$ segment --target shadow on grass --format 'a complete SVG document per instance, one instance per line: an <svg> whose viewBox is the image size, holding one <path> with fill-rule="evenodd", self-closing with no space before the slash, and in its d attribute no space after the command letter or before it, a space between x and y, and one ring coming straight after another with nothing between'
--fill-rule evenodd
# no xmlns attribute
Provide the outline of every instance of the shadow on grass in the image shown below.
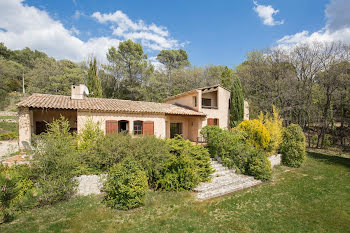
<svg viewBox="0 0 350 233"><path fill-rule="evenodd" d="M333 155L329 155L320 153L312 152L308 152L308 156L310 157L326 163L329 164L340 165L344 165L342 166L350 168L350 159L348 158L341 157Z"/></svg>

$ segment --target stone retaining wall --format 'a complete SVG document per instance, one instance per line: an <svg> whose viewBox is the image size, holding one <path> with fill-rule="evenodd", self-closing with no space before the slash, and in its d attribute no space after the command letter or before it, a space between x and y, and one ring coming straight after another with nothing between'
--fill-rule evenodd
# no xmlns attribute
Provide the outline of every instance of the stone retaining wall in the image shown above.
<svg viewBox="0 0 350 233"><path fill-rule="evenodd" d="M82 195L84 196L92 194L101 194L101 190L103 186L103 182L105 179L106 178L105 175L84 175L74 178L79 182L77 190L77 195Z"/></svg>
<svg viewBox="0 0 350 233"><path fill-rule="evenodd" d="M274 167L276 165L280 165L281 163L281 154L275 154L277 155L272 155L268 157L268 158L271 163L271 167Z"/></svg>

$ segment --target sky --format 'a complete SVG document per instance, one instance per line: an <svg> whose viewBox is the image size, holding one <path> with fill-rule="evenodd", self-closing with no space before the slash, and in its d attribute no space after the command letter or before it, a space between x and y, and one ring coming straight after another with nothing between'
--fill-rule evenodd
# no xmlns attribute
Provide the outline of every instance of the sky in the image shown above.
<svg viewBox="0 0 350 233"><path fill-rule="evenodd" d="M156 65L156 55L163 49L185 49L189 55L190 64L201 66L212 64L233 67L238 65L244 61L247 53L254 50L259 50L270 47L290 47L300 43L310 43L314 41L342 41L350 44L350 0L215 0L175 0L171 1L157 0L140 1L136 0L58 0L0 0L0 39L9 49L22 49L26 47L42 51L58 59L69 59L77 62L86 61L88 57L92 55L96 56L101 63L106 63L106 51L112 46L117 47L120 41L129 39L141 43L150 60Z"/></svg>

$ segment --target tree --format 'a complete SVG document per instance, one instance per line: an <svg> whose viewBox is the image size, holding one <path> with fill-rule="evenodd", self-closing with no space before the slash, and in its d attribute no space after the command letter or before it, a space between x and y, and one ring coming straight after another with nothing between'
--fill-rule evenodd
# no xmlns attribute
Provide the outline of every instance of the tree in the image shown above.
<svg viewBox="0 0 350 233"><path fill-rule="evenodd" d="M102 90L101 81L99 77L97 64L96 57L90 59L89 63L88 78L87 82L89 93L90 93L89 96L100 98L102 97Z"/></svg>
<svg viewBox="0 0 350 233"><path fill-rule="evenodd" d="M231 90L231 97L230 116L230 127L234 127L238 125L242 120L243 122L244 114L244 98L241 83L238 77L235 77L233 83Z"/></svg>
<svg viewBox="0 0 350 233"><path fill-rule="evenodd" d="M170 88L172 84L172 77L171 77L173 69L180 69L184 67L189 65L190 63L188 60L188 55L186 51L182 49L177 49L179 50L162 50L157 56L157 60L165 66L167 72L168 82L168 93L170 93Z"/></svg>
<svg viewBox="0 0 350 233"><path fill-rule="evenodd" d="M114 76L115 80L115 89L117 93L115 93L114 97L125 99L136 100L140 100L143 98L141 88L142 90L142 84L146 83L148 77L153 71L153 66L147 60L147 54L144 53L141 44L133 42L132 40L128 40L119 43L118 49L112 47L108 50L107 55L108 65L104 66L105 71Z"/></svg>
<svg viewBox="0 0 350 233"><path fill-rule="evenodd" d="M226 88L229 89L231 89L233 84L234 76L234 70L231 69L226 66L225 67L219 78L221 82L221 85Z"/></svg>

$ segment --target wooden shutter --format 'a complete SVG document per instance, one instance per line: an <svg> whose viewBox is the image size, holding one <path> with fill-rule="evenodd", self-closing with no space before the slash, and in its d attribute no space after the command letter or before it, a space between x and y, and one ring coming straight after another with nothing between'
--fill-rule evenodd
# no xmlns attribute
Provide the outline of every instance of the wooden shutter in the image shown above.
<svg viewBox="0 0 350 233"><path fill-rule="evenodd" d="M144 121L143 124L143 134L146 135L154 135L154 122L152 121Z"/></svg>
<svg viewBox="0 0 350 233"><path fill-rule="evenodd" d="M114 120L107 120L106 123L106 134L117 133L118 131L118 121Z"/></svg>
<svg viewBox="0 0 350 233"><path fill-rule="evenodd" d="M207 121L207 125L214 125L214 119L212 118L208 118Z"/></svg>

